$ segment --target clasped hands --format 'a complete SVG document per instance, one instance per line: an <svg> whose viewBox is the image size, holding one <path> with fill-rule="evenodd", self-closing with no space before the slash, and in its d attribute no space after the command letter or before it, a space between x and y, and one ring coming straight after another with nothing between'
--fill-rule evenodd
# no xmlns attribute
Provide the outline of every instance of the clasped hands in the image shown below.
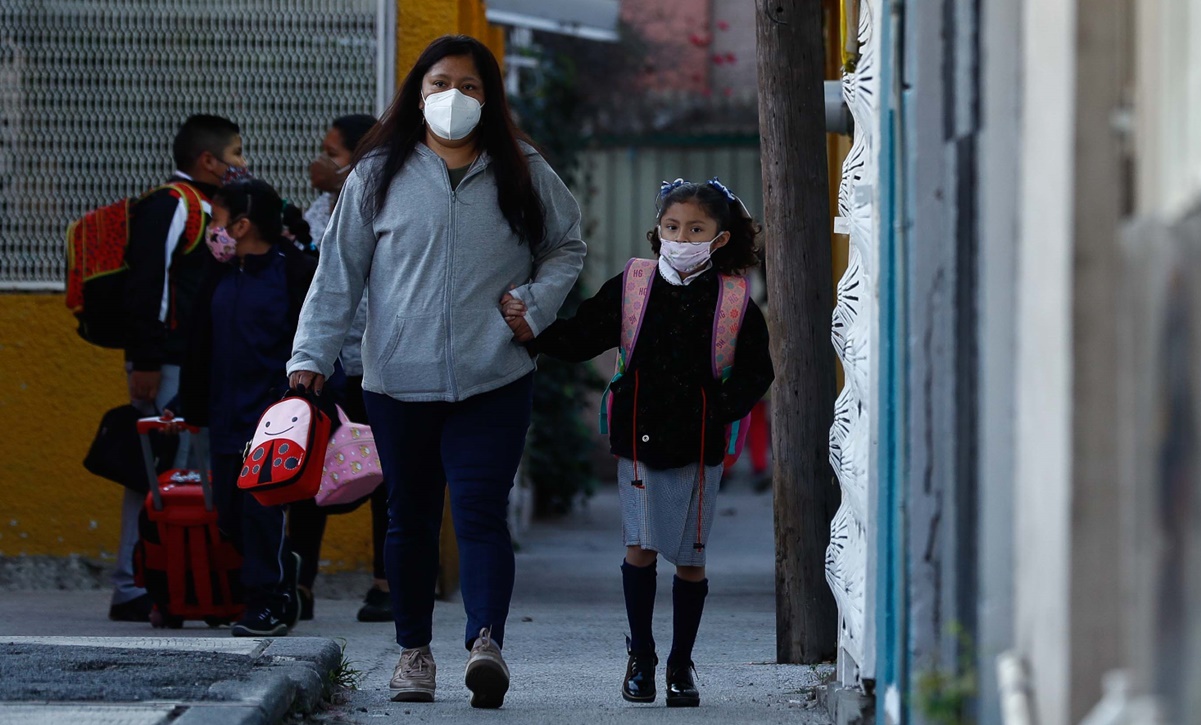
<svg viewBox="0 0 1201 725"><path fill-rule="evenodd" d="M526 343L534 340L534 335L528 323L525 319L527 308L523 301L505 292L500 301L500 305L502 316L511 329L515 340L520 343Z"/></svg>
<svg viewBox="0 0 1201 725"><path fill-rule="evenodd" d="M523 344L533 340L535 336L525 318L527 308L523 301L506 292L500 300L500 310L505 321L512 330L515 341ZM323 375L309 371L296 371L290 377L290 385L293 389L303 387L313 390L317 395L321 393L325 380Z"/></svg>

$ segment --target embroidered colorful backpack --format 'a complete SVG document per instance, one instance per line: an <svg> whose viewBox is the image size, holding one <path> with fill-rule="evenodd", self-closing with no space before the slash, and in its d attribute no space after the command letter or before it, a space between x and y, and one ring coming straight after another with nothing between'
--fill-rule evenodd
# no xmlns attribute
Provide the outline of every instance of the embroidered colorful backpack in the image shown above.
<svg viewBox="0 0 1201 725"><path fill-rule="evenodd" d="M658 264L656 260L635 258L628 261L623 276L621 338L615 374L604 390L600 414L600 432L607 435L612 403L609 395L611 386L624 376L627 362L631 359L642 325ZM739 331L749 305L750 295L749 286L745 276L719 275L720 291L714 317L711 361L714 378L724 382L731 375ZM727 455L736 460L743 448L749 426L749 415L727 427Z"/></svg>
<svg viewBox="0 0 1201 725"><path fill-rule="evenodd" d="M202 240L205 229L205 200L198 190L189 184L177 182L152 189L140 197L132 197L92 210L68 226L66 237L67 247L66 304L78 320L78 334L88 342L105 348L121 348L125 346L124 294L128 270L125 255L129 239L129 225L131 208L140 200L160 190L167 190L184 204L186 216L181 253L190 253Z"/></svg>
<svg viewBox="0 0 1201 725"><path fill-rule="evenodd" d="M331 428L331 419L313 403L308 393L289 391L283 399L267 408L257 426L237 482L238 487L249 492L264 506L278 505L313 498L319 490Z"/></svg>
<svg viewBox="0 0 1201 725"><path fill-rule="evenodd" d="M350 421L340 406L337 410L341 425L330 440L323 468L323 474L315 500L318 506L333 506L351 504L371 495L383 481L383 474L371 427Z"/></svg>

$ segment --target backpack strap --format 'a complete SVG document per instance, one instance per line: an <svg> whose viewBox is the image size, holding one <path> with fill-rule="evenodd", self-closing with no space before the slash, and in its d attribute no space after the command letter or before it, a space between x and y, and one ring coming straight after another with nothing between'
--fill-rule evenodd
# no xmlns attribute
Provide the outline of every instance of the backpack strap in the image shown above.
<svg viewBox="0 0 1201 725"><path fill-rule="evenodd" d="M187 218L183 235L184 241L182 254L187 254L193 251L203 239L206 226L204 215L206 211L207 201L197 188L184 182L173 182L160 187L174 191L185 207Z"/></svg>
<svg viewBox="0 0 1201 725"><path fill-rule="evenodd" d="M733 364L739 331L749 305L750 291L747 279L743 276L721 275L719 279L720 287L717 310L714 316L712 366L714 377L724 380L728 377Z"/></svg>
<svg viewBox="0 0 1201 725"><path fill-rule="evenodd" d="M719 280L720 289L717 309L714 317L712 363L714 377L724 381L729 378L732 370L739 331L749 306L750 290L747 278L743 276L720 275ZM727 453L731 455L735 453L742 420L731 423Z"/></svg>
<svg viewBox="0 0 1201 725"><path fill-rule="evenodd" d="M623 278L622 319L621 324L621 345L619 351L619 372L624 372L626 365L632 356L644 317L651 288L657 268L657 261L647 259L633 258L627 263Z"/></svg>
<svg viewBox="0 0 1201 725"><path fill-rule="evenodd" d="M600 433L608 434L608 398L611 386L623 376L636 344L644 317L657 266L656 260L633 258L628 261L623 274L623 293L621 307L621 334L615 373L603 392L600 409Z"/></svg>

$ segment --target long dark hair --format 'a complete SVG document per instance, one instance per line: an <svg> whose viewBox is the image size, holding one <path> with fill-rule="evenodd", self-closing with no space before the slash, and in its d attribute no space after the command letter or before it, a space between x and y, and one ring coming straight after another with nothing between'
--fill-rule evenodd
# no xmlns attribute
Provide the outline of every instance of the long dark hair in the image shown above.
<svg viewBox="0 0 1201 725"><path fill-rule="evenodd" d="M479 145L490 155L497 188L497 202L512 231L523 243L540 244L545 236L545 210L534 188L527 159L518 142L529 140L516 126L512 119L498 62L490 50L475 38L463 35L450 35L436 39L425 49L405 79L393 102L381 120L366 135L356 150L354 164L369 156L381 156L383 163L369 180L374 192L370 198L373 203L363 211L379 213L382 209L391 183L417 144L425 138L424 117L419 105L424 77L436 63L449 56L468 56L472 58L483 82L485 98L479 130Z"/></svg>
<svg viewBox="0 0 1201 725"><path fill-rule="evenodd" d="M731 200L711 182L703 183L685 182L666 189L658 201L657 223L672 205L691 201L697 203L717 224L719 232L729 231L731 236L728 242L712 254L712 265L722 274L739 275L744 274L758 265L760 261L760 251L756 241L763 228L752 220L743 215L741 202ZM647 238L656 256L661 252L658 226L647 233Z"/></svg>
<svg viewBox="0 0 1201 725"><path fill-rule="evenodd" d="M376 118L368 114L350 114L339 117L332 122L331 126L340 132L344 146L353 156L359 144L376 122Z"/></svg>
<svg viewBox="0 0 1201 725"><path fill-rule="evenodd" d="M254 225L264 242L279 243L285 239L283 235L285 227L301 246L308 246L311 241L311 230L300 209L283 201L273 187L261 179L251 178L237 181L222 187L214 193L213 202L228 210L231 220L244 216Z"/></svg>

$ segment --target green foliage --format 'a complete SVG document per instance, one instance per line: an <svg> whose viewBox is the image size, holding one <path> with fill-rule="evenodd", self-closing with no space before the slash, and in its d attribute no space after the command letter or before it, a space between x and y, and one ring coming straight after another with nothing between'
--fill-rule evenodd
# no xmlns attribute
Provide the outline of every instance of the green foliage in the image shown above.
<svg viewBox="0 0 1201 725"><path fill-rule="evenodd" d="M330 700L339 690L356 690L365 675L359 670L354 668L354 664L346 656L346 641L341 639L341 658L337 668L328 673L328 679L325 689L325 699Z"/></svg>
<svg viewBox="0 0 1201 725"><path fill-rule="evenodd" d="M951 633L959 639L957 668L953 671L945 671L938 667L920 673L916 680L916 705L927 721L942 725L960 725L970 722L968 708L978 691L975 649L970 636L958 625L951 625Z"/></svg>
<svg viewBox="0 0 1201 725"><path fill-rule="evenodd" d="M583 418L582 411L602 388L602 383L590 365L569 364L542 355L535 381L531 430L527 443L527 472L534 490L535 516L559 515L569 511L578 494L591 495L597 486L590 455L596 442L594 430ZM580 153L586 142L578 124L581 102L574 63L567 56L533 52L539 63L538 81L510 100L521 124L565 183L574 188ZM586 295L577 282L568 297L560 314L571 315Z"/></svg>

